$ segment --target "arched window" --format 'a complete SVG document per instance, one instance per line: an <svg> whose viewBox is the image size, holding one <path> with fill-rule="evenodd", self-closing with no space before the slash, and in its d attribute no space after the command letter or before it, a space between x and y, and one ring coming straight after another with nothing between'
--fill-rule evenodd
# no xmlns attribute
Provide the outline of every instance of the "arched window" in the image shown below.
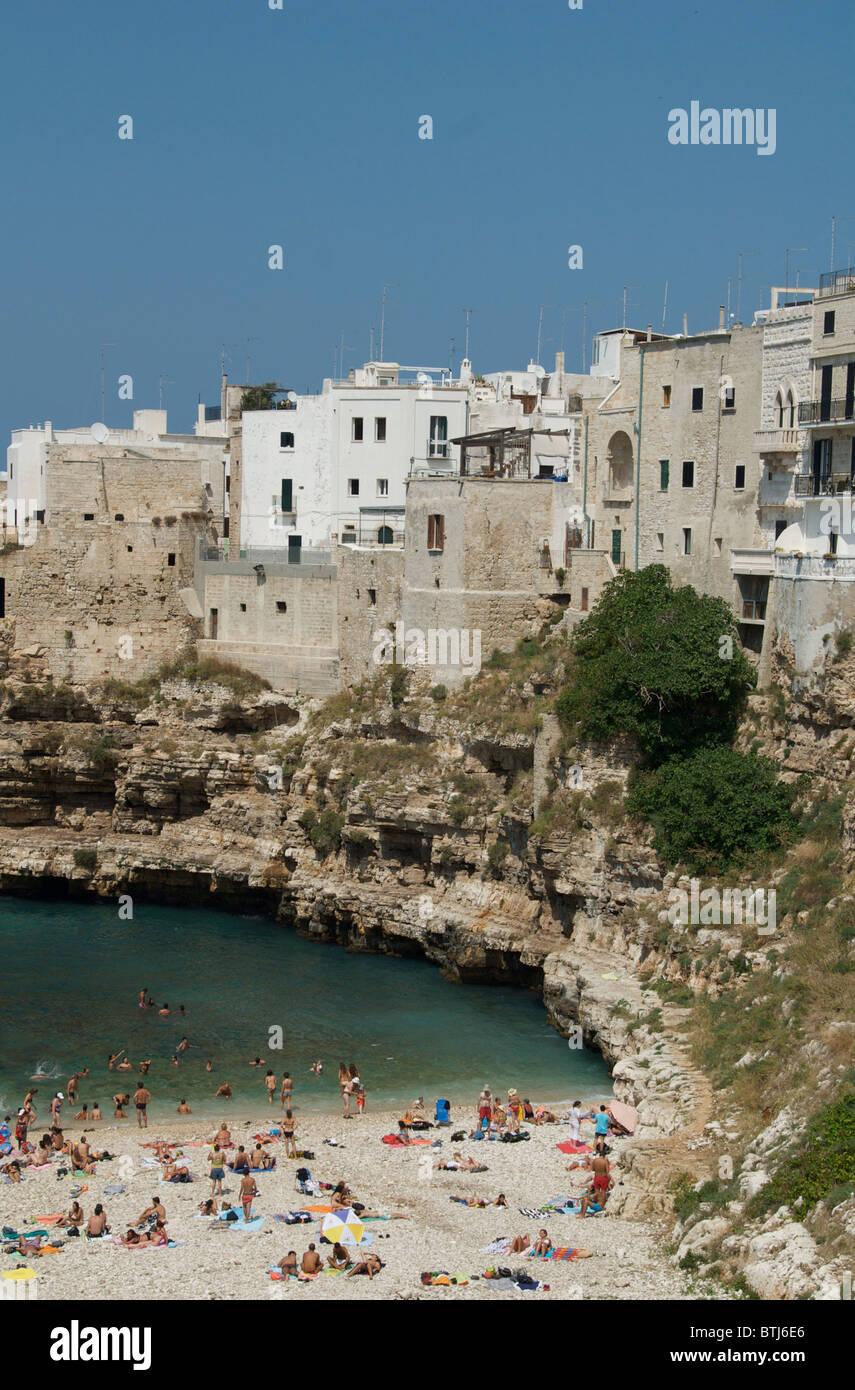
<svg viewBox="0 0 855 1390"><path fill-rule="evenodd" d="M632 443L628 435L623 431L618 431L610 439L608 449L609 475L608 482L611 489L616 492L621 492L632 488L633 482L633 468Z"/></svg>
<svg viewBox="0 0 855 1390"><path fill-rule="evenodd" d="M781 390L779 389L776 395L775 408L778 428L784 428L784 403Z"/></svg>
<svg viewBox="0 0 855 1390"><path fill-rule="evenodd" d="M792 430L795 426L795 414L796 416L794 396L792 389L789 389L787 395L786 413L787 421L786 427Z"/></svg>
<svg viewBox="0 0 855 1390"><path fill-rule="evenodd" d="M384 525L377 530L377 540L380 545L388 545L393 543L393 532L391 527Z"/></svg>

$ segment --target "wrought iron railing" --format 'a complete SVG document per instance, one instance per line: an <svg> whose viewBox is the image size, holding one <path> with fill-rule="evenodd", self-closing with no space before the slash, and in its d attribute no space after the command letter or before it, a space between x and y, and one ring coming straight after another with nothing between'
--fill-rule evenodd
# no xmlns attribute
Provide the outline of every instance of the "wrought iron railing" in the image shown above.
<svg viewBox="0 0 855 1390"><path fill-rule="evenodd" d="M855 397L847 397L840 399L830 399L815 401L803 402L799 403L799 424L812 424L855 420Z"/></svg>
<svg viewBox="0 0 855 1390"><path fill-rule="evenodd" d="M852 292L855 288L855 269L850 267L846 269L826 272L820 275L819 297L826 297L833 294Z"/></svg>

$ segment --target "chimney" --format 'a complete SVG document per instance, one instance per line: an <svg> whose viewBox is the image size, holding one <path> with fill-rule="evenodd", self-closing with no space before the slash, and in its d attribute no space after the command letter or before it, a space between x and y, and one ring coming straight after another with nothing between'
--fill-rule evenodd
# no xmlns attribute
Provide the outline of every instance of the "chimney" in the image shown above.
<svg viewBox="0 0 855 1390"><path fill-rule="evenodd" d="M648 343L652 341L652 325L648 323L647 327L646 340Z"/></svg>
<svg viewBox="0 0 855 1390"><path fill-rule="evenodd" d="M683 336L686 337L688 336L687 320L687 315L688 314L684 313L683 318Z"/></svg>
<svg viewBox="0 0 855 1390"><path fill-rule="evenodd" d="M726 310L724 305L720 305L719 312L719 331L724 330L725 326L725 314Z"/></svg>

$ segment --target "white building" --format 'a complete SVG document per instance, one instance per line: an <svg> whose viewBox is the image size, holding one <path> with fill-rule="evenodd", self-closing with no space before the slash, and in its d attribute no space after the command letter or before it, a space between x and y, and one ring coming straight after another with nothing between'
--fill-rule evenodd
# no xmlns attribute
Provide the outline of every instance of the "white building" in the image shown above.
<svg viewBox="0 0 855 1390"><path fill-rule="evenodd" d="M290 408L243 412L241 486L241 549L324 547L334 537L355 544L400 544L403 533L406 481L411 472L456 471L457 452L450 439L467 431L470 366L462 364L460 380L452 380L448 371L405 367L395 363L370 362L352 372L346 381L325 380L321 394L296 396L289 401Z"/></svg>

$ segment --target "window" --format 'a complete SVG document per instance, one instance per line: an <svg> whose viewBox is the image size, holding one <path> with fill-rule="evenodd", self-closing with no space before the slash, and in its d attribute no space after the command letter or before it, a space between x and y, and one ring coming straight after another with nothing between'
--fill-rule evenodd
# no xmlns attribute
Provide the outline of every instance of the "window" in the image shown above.
<svg viewBox="0 0 855 1390"><path fill-rule="evenodd" d="M430 416L429 458L440 457L444 458L448 456L447 429L447 416Z"/></svg>
<svg viewBox="0 0 855 1390"><path fill-rule="evenodd" d="M167 558L167 562L169 567L174 567L176 562L176 552L169 552Z"/></svg>
<svg viewBox="0 0 855 1390"><path fill-rule="evenodd" d="M363 417L352 417L352 442L363 442Z"/></svg>
<svg viewBox="0 0 855 1390"><path fill-rule="evenodd" d="M735 409L735 386L726 386L724 389L724 398L723 405L725 410L731 410Z"/></svg>
<svg viewBox="0 0 855 1390"><path fill-rule="evenodd" d="M280 433L280 449L293 449L295 446L295 438L293 433L284 431Z"/></svg>
<svg viewBox="0 0 855 1390"><path fill-rule="evenodd" d="M671 401L671 384L663 385L663 399L662 403L663 407L670 407Z"/></svg>
<svg viewBox="0 0 855 1390"><path fill-rule="evenodd" d="M428 518L427 545L428 550L437 551L442 551L444 548L444 516L441 514L430 514Z"/></svg>
<svg viewBox="0 0 855 1390"><path fill-rule="evenodd" d="M230 494L230 475L227 475L225 481L225 490L227 495Z"/></svg>
<svg viewBox="0 0 855 1390"><path fill-rule="evenodd" d="M833 555L837 555L838 537L838 533L832 530L829 535L829 553Z"/></svg>
<svg viewBox="0 0 855 1390"><path fill-rule="evenodd" d="M746 469L744 464L737 464L735 467L734 490L744 490L745 486L745 479Z"/></svg>
<svg viewBox="0 0 855 1390"><path fill-rule="evenodd" d="M276 601L276 608L277 614L285 614L287 611L287 601Z"/></svg>
<svg viewBox="0 0 855 1390"><path fill-rule="evenodd" d="M285 513L290 513L293 509L293 484L291 479L281 479L280 510Z"/></svg>
<svg viewBox="0 0 855 1390"><path fill-rule="evenodd" d="M657 533L656 538L656 551L664 551L664 533Z"/></svg>
<svg viewBox="0 0 855 1390"><path fill-rule="evenodd" d="M692 532L691 528L683 528L682 532L683 540L683 554L686 556L690 556L692 552Z"/></svg>
<svg viewBox="0 0 855 1390"><path fill-rule="evenodd" d="M133 553L133 546L129 544L126 548L128 553Z"/></svg>
<svg viewBox="0 0 855 1390"><path fill-rule="evenodd" d="M375 417L375 442L386 442L386 417Z"/></svg>
<svg viewBox="0 0 855 1390"><path fill-rule="evenodd" d="M355 478L350 478L348 481L348 495L355 497L359 495L359 479Z"/></svg>
<svg viewBox="0 0 855 1390"><path fill-rule="evenodd" d="M94 521L94 513L85 513L83 517L84 521Z"/></svg>
<svg viewBox="0 0 855 1390"><path fill-rule="evenodd" d="M382 478L384 479L377 479L377 496L382 497L388 496L389 488L388 479Z"/></svg>
<svg viewBox="0 0 855 1390"><path fill-rule="evenodd" d="M825 311L824 316L823 331L824 335L833 335L835 332L835 327L836 311Z"/></svg>
<svg viewBox="0 0 855 1390"><path fill-rule="evenodd" d="M378 528L377 535L377 542L381 545L389 545L393 543L394 538L392 528L387 525L383 525Z"/></svg>
<svg viewBox="0 0 855 1390"><path fill-rule="evenodd" d="M722 552L722 538L718 537L713 539L714 552L714 556L720 556Z"/></svg>
<svg viewBox="0 0 855 1390"><path fill-rule="evenodd" d="M245 612L247 611L247 607L246 603L240 603L240 610L241 612Z"/></svg>
<svg viewBox="0 0 855 1390"><path fill-rule="evenodd" d="M775 521L775 541L777 541L781 535L783 531L787 529L789 523L785 520L779 519Z"/></svg>
<svg viewBox="0 0 855 1390"><path fill-rule="evenodd" d="M369 606L376 606L376 589L370 587L367 592L368 592L369 602Z"/></svg>
<svg viewBox="0 0 855 1390"><path fill-rule="evenodd" d="M694 461L684 461L682 465L682 484L683 488L693 488L694 484Z"/></svg>
<svg viewBox="0 0 855 1390"><path fill-rule="evenodd" d="M115 514L113 519L117 522L124 522L124 514Z"/></svg>
<svg viewBox="0 0 855 1390"><path fill-rule="evenodd" d="M660 485L659 490L662 492L667 492L669 487L669 460L659 460L660 474Z"/></svg>
<svg viewBox="0 0 855 1390"><path fill-rule="evenodd" d="M692 390L692 411L697 412L702 411L704 406L704 387L694 387Z"/></svg>
<svg viewBox="0 0 855 1390"><path fill-rule="evenodd" d="M582 587L581 592L580 609L584 612L588 611L588 594L589 592L587 587Z"/></svg>

